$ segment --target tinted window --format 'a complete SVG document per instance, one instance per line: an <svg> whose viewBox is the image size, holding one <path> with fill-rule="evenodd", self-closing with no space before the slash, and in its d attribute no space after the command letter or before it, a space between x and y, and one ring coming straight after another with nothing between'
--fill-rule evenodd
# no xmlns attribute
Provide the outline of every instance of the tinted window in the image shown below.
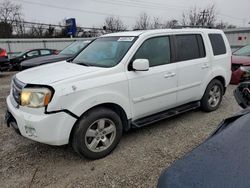
<svg viewBox="0 0 250 188"><path fill-rule="evenodd" d="M150 67L166 64L170 63L170 44L169 37L163 36L165 37L161 37L153 38L149 39L144 42L136 53L133 59L148 59L149 61Z"/></svg>
<svg viewBox="0 0 250 188"><path fill-rule="evenodd" d="M40 50L41 55L48 55L52 53L48 50Z"/></svg>
<svg viewBox="0 0 250 188"><path fill-rule="evenodd" d="M182 61L195 59L205 57L205 50L203 42L201 35L176 35L176 56L177 61Z"/></svg>
<svg viewBox="0 0 250 188"><path fill-rule="evenodd" d="M209 34L209 36L213 50L213 54L216 56L217 55L226 54L226 48L223 38L221 34Z"/></svg>

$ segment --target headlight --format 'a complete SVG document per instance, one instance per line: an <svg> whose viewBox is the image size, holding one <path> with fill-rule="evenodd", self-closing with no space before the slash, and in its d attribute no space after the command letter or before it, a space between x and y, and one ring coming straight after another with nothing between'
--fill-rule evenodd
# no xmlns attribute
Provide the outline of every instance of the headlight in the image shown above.
<svg viewBox="0 0 250 188"><path fill-rule="evenodd" d="M21 93L21 106L25 106L29 107L34 108L44 107L48 105L51 100L52 94L51 90L47 88L24 88Z"/></svg>
<svg viewBox="0 0 250 188"><path fill-rule="evenodd" d="M240 67L241 71L246 72L250 72L250 66L242 66Z"/></svg>

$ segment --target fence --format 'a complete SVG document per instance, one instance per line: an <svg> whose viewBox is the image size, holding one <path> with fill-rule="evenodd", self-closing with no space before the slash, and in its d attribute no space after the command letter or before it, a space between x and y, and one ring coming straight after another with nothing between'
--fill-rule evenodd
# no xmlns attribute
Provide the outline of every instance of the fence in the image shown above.
<svg viewBox="0 0 250 188"><path fill-rule="evenodd" d="M0 48L3 48L7 50L9 57L11 57L16 54L23 51L30 49L41 48L47 48L52 49L61 50L73 42L77 40L90 40L90 38L64 38L40 39L32 38L34 39L0 39ZM232 29L224 30L224 31L229 41L231 48L234 49L238 48L247 44L250 44L250 28L234 28L236 29Z"/></svg>
<svg viewBox="0 0 250 188"><path fill-rule="evenodd" d="M10 57L11 57L16 54L24 51L30 49L45 48L52 49L61 50L70 44L75 41L80 41L78 40L84 41L92 39L90 38L62 38L56 39L58 38L54 38L50 39L0 39L0 48L2 48L6 49L9 56Z"/></svg>
<svg viewBox="0 0 250 188"><path fill-rule="evenodd" d="M244 46L248 44L250 44L250 29L249 27L247 28L240 28L230 29L224 30L225 33L229 41L230 45L232 49L236 49L240 47Z"/></svg>

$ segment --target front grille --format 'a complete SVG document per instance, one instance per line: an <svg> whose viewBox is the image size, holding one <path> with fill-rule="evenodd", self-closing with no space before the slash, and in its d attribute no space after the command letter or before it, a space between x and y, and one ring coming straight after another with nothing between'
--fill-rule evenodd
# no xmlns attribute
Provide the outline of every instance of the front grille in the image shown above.
<svg viewBox="0 0 250 188"><path fill-rule="evenodd" d="M12 90L12 94L15 101L19 104L20 104L20 98L21 92L25 85L24 83L19 80L15 77L13 79Z"/></svg>
<svg viewBox="0 0 250 188"><path fill-rule="evenodd" d="M241 65L239 64L232 64L232 71L235 71L240 68Z"/></svg>

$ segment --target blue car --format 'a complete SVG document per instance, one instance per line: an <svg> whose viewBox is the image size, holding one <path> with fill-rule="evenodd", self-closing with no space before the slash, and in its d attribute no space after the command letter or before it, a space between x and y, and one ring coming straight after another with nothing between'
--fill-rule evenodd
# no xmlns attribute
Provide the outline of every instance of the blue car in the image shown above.
<svg viewBox="0 0 250 188"><path fill-rule="evenodd" d="M220 124L215 132L204 142L199 146L179 160L167 169L163 171L158 181L158 188L250 188L250 82L244 82L239 85L235 92L235 97L240 106L246 109L230 118L226 119Z"/></svg>

